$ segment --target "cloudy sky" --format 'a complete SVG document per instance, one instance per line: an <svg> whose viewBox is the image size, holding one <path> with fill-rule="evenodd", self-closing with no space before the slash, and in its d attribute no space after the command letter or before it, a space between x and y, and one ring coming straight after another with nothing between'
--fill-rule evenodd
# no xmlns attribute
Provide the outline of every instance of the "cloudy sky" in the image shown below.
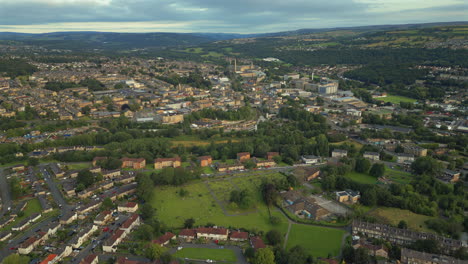
<svg viewBox="0 0 468 264"><path fill-rule="evenodd" d="M255 33L272 32L296 29L370 25L458 21L468 21L468 0L463 0L0 0L0 31L37 33L42 32L67 31L101 31L124 32L214 32L237 33Z"/></svg>

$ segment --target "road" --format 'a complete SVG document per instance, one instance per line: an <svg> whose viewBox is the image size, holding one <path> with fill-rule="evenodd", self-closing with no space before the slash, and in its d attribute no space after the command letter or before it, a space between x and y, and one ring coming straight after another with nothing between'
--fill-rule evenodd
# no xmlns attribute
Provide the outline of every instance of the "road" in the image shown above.
<svg viewBox="0 0 468 264"><path fill-rule="evenodd" d="M15 252L9 249L17 246L29 237L33 235L38 231L42 229L52 222L58 221L58 218L52 217L40 222L36 224L32 228L13 239L9 241L7 245L2 249L0 251L0 260ZM50 191L54 199L61 208L62 215L71 212L73 209L73 207L67 204L62 194L53 180L50 174L46 169L45 165L41 165L39 168L40 172L42 172L44 176L45 181L48 185ZM0 181L5 178L0 175ZM0 185L3 185L1 181ZM3 189L2 192L3 195Z"/></svg>
<svg viewBox="0 0 468 264"><path fill-rule="evenodd" d="M2 209L0 212L0 218L4 216L8 211L8 210L12 205L12 203L9 189L5 173L4 175L3 170L4 169L0 168L0 192L2 204Z"/></svg>

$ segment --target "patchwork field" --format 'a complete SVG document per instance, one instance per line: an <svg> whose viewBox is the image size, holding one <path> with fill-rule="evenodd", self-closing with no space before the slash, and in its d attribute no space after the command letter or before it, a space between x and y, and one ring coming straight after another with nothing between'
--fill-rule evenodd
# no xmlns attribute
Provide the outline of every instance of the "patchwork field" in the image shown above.
<svg viewBox="0 0 468 264"><path fill-rule="evenodd" d="M409 228L414 230L427 232L431 232L424 223L427 220L435 218L433 217L427 216L414 213L408 210L404 210L396 208L378 208L369 214L389 224L396 226L402 220L407 222Z"/></svg>
<svg viewBox="0 0 468 264"><path fill-rule="evenodd" d="M345 233L343 230L334 229L314 226L300 225L293 225L290 232L288 241L287 246L288 249L296 245L300 245L304 247L312 256L317 257L326 257L330 254L332 256L337 256L340 251L342 238Z"/></svg>

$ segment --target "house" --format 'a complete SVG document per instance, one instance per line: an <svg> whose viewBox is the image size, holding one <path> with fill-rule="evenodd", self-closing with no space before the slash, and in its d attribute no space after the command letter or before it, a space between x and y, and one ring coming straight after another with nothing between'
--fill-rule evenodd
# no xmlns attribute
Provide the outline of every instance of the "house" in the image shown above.
<svg viewBox="0 0 468 264"><path fill-rule="evenodd" d="M217 167L217 169L219 172L234 171L246 169L245 168L243 164L231 164L233 165L228 164L224 164L222 165L218 164Z"/></svg>
<svg viewBox="0 0 468 264"><path fill-rule="evenodd" d="M246 161L250 159L250 153L248 152L239 152L241 153L237 153L237 160L240 162Z"/></svg>
<svg viewBox="0 0 468 264"><path fill-rule="evenodd" d="M200 167L206 167L211 165L212 163L212 157L210 156L202 156L197 158L198 160L198 164L199 162Z"/></svg>
<svg viewBox="0 0 468 264"><path fill-rule="evenodd" d="M456 259L455 258L443 255L427 253L425 252L421 252L405 248L401 248L401 263L404 264L467 264L468 261L464 260Z"/></svg>
<svg viewBox="0 0 468 264"><path fill-rule="evenodd" d="M320 157L315 156L311 155L304 155L306 156L301 156L301 159L304 164L318 164L320 161Z"/></svg>
<svg viewBox="0 0 468 264"><path fill-rule="evenodd" d="M332 157L335 158L340 158L347 157L347 150L338 149L334 149L332 152Z"/></svg>
<svg viewBox="0 0 468 264"><path fill-rule="evenodd" d="M311 180L316 178L321 175L320 174L321 172L319 168L312 168L308 169L305 169L304 180L307 181L311 181Z"/></svg>
<svg viewBox="0 0 468 264"><path fill-rule="evenodd" d="M91 235L98 229L96 225L90 225L88 226L82 227L80 232L72 238L72 240L68 243L74 248L78 248L87 240L88 240Z"/></svg>
<svg viewBox="0 0 468 264"><path fill-rule="evenodd" d="M31 223L29 219L23 219L21 222L11 229L13 231L22 231L27 228L30 224Z"/></svg>
<svg viewBox="0 0 468 264"><path fill-rule="evenodd" d="M179 157L175 157L173 158L159 158L155 159L154 164L154 168L156 169L160 169L168 167L171 167L176 168L181 166L181 158Z"/></svg>
<svg viewBox="0 0 468 264"><path fill-rule="evenodd" d="M266 246L262 239L260 237L256 236L255 237L251 237L250 240L251 247L256 250L258 249L265 248Z"/></svg>
<svg viewBox="0 0 468 264"><path fill-rule="evenodd" d="M103 243L102 250L105 252L116 252L117 248L117 245L121 243L124 238L125 238L127 234L124 230L120 229L118 229L113 233L111 237L110 237Z"/></svg>
<svg viewBox="0 0 468 264"><path fill-rule="evenodd" d="M196 229L198 238L212 239L215 240L228 240L228 234L229 230L224 228L205 227L201 227Z"/></svg>
<svg viewBox="0 0 468 264"><path fill-rule="evenodd" d="M126 233L130 233L131 230L135 227L141 224L140 219L140 218L138 214L132 214L120 227L120 229L125 231Z"/></svg>
<svg viewBox="0 0 468 264"><path fill-rule="evenodd" d="M444 181L449 182L455 182L459 181L461 174L460 172L450 170L446 169L442 172L442 173L441 177L438 177Z"/></svg>
<svg viewBox="0 0 468 264"><path fill-rule="evenodd" d="M13 166L11 168L13 172L20 172L25 170L25 166L21 164Z"/></svg>
<svg viewBox="0 0 468 264"><path fill-rule="evenodd" d="M440 236L436 234L413 231L408 229L401 229L394 227L382 224L372 223L354 220L352 224L352 231L353 235L364 235L368 237L374 238L383 239L395 244L402 245L408 245L418 240L426 240L431 239L439 242L440 247L443 251L448 253L463 247L463 242L459 240L452 239Z"/></svg>
<svg viewBox="0 0 468 264"><path fill-rule="evenodd" d="M152 241L152 242L161 246L165 246L165 245L169 244L170 241L175 239L176 237L176 235L170 232L166 232L166 233L155 240Z"/></svg>
<svg viewBox="0 0 468 264"><path fill-rule="evenodd" d="M367 159L375 161L379 161L380 159L380 154L377 152L364 152L363 157Z"/></svg>
<svg viewBox="0 0 468 264"><path fill-rule="evenodd" d="M123 158L121 159L122 163L122 168L131 168L136 170L139 169L144 169L146 166L146 160L143 158Z"/></svg>
<svg viewBox="0 0 468 264"><path fill-rule="evenodd" d="M81 260L79 264L98 264L99 260L98 256L95 254L91 254L85 257L85 258Z"/></svg>
<svg viewBox="0 0 468 264"><path fill-rule="evenodd" d="M414 155L412 154L401 153L397 153L396 156L397 159L396 162L402 164L408 164L412 163L415 159L414 160Z"/></svg>
<svg viewBox="0 0 468 264"><path fill-rule="evenodd" d="M59 178L64 176L65 174L65 172L59 167L57 163L53 163L48 167L50 167L52 172L55 176L55 177Z"/></svg>
<svg viewBox="0 0 468 264"><path fill-rule="evenodd" d="M58 255L56 254L49 254L44 260L39 263L42 264L52 264L57 262L58 260Z"/></svg>
<svg viewBox="0 0 468 264"><path fill-rule="evenodd" d="M97 225L105 225L112 217L112 212L110 210L106 210L101 212L100 212L95 218L93 222Z"/></svg>
<svg viewBox="0 0 468 264"><path fill-rule="evenodd" d="M232 231L230 235L230 240L233 241L247 241L249 236L248 232L234 231Z"/></svg>
<svg viewBox="0 0 468 264"><path fill-rule="evenodd" d="M18 253L21 254L25 255L31 253L33 250L39 243L40 242L36 236L31 236L18 246Z"/></svg>
<svg viewBox="0 0 468 264"><path fill-rule="evenodd" d="M5 241L11 237L12 235L12 233L10 232L0 232L0 242Z"/></svg>
<svg viewBox="0 0 468 264"><path fill-rule="evenodd" d="M69 224L76 220L77 220L77 213L73 212L62 216L60 219L60 224L65 225Z"/></svg>
<svg viewBox="0 0 468 264"><path fill-rule="evenodd" d="M417 157L427 156L427 149L420 147L414 144L403 144L404 153L413 155Z"/></svg>
<svg viewBox="0 0 468 264"><path fill-rule="evenodd" d="M133 202L129 202L124 205L119 205L117 209L119 213L120 212L135 213L138 209L139 208L137 203Z"/></svg>
<svg viewBox="0 0 468 264"><path fill-rule="evenodd" d="M105 179L112 178L110 179L115 178L122 176L121 175L121 170L119 169L115 169L117 170L110 170L102 171L102 174Z"/></svg>
<svg viewBox="0 0 468 264"><path fill-rule="evenodd" d="M353 245L353 248L356 249L360 248L364 248L368 250L369 255L388 259L388 251L386 247L382 245L376 245L370 244L366 242L359 241Z"/></svg>
<svg viewBox="0 0 468 264"><path fill-rule="evenodd" d="M335 193L336 195L336 200L339 202L345 203L349 203L353 204L358 202L360 198L360 193L356 191L350 190L347 190L343 191L339 191Z"/></svg>
<svg viewBox="0 0 468 264"><path fill-rule="evenodd" d="M178 237L181 239L187 241L185 242L190 242L196 238L197 233L196 229L184 229L180 231Z"/></svg>
<svg viewBox="0 0 468 264"><path fill-rule="evenodd" d="M65 258L71 254L73 250L71 246L67 245L64 245L55 251L55 253L57 256L56 260L59 261Z"/></svg>
<svg viewBox="0 0 468 264"><path fill-rule="evenodd" d="M279 156L280 156L279 152L267 152L266 159L269 160L273 160L274 157Z"/></svg>
<svg viewBox="0 0 468 264"><path fill-rule="evenodd" d="M276 165L275 161L271 160L260 160L256 158L253 159L253 160L256 165L256 167L260 168L263 167L267 167L265 168L272 167L276 166Z"/></svg>

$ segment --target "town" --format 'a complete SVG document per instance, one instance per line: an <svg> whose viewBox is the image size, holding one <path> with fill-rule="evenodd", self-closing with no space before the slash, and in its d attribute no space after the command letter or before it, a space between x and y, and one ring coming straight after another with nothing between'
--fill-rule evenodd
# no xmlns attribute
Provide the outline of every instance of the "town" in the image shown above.
<svg viewBox="0 0 468 264"><path fill-rule="evenodd" d="M446 66L417 63L406 70L419 74L414 82L396 85L383 77L375 82L365 68L351 63L310 65L290 65L275 57L256 58L221 54L212 60L182 60L166 56L110 56L100 53L90 57L44 48L25 46L12 50L6 45L1 47L16 55L0 57L0 259L5 263L73 263L80 264L113 263L121 264L172 263L468 263L467 240L468 110L467 65ZM289 46L280 50L290 52L323 50L325 47L301 48ZM203 48L193 47L182 52L189 54L201 53ZM248 40L237 40L244 46Z"/></svg>

